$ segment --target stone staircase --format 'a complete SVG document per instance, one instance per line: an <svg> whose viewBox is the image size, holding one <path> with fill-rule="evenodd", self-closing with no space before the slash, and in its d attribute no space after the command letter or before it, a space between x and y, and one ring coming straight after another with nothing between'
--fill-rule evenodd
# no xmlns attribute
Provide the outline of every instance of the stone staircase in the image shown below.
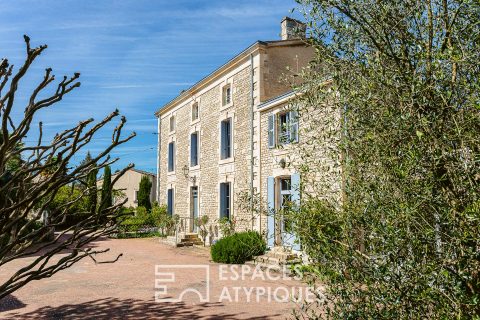
<svg viewBox="0 0 480 320"><path fill-rule="evenodd" d="M258 267L262 269L268 269L272 271L284 272L288 275L292 275L291 270L292 267L297 264L302 263L302 259L295 253L291 251L291 249L283 247L274 247L263 255L255 257L252 261L245 262L248 265Z"/></svg>
<svg viewBox="0 0 480 320"><path fill-rule="evenodd" d="M183 247L196 245L203 246L203 242L196 233L180 233L177 237L175 236L167 236L167 238L161 241L164 243L177 247Z"/></svg>

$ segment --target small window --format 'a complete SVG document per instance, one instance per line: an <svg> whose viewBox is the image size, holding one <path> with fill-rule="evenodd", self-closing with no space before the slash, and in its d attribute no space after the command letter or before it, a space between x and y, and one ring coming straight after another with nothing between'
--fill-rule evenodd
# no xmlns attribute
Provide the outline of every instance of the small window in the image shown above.
<svg viewBox="0 0 480 320"><path fill-rule="evenodd" d="M222 92L222 106L225 106L231 103L232 101L231 86L232 85L228 84L227 85L223 87Z"/></svg>
<svg viewBox="0 0 480 320"><path fill-rule="evenodd" d="M193 167L198 165L198 154L199 156L198 147L198 132L195 132L191 134L190 155L191 166Z"/></svg>
<svg viewBox="0 0 480 320"><path fill-rule="evenodd" d="M168 148L168 171L170 172L174 171L175 167L175 147L174 142L170 142Z"/></svg>
<svg viewBox="0 0 480 320"><path fill-rule="evenodd" d="M139 191L135 190L134 195L134 203L137 203L138 201L138 195Z"/></svg>
<svg viewBox="0 0 480 320"><path fill-rule="evenodd" d="M173 132L175 129L175 116L171 116L170 119L170 132Z"/></svg>
<svg viewBox="0 0 480 320"><path fill-rule="evenodd" d="M172 216L174 213L174 190L171 188L167 190L167 211L168 215Z"/></svg>
<svg viewBox="0 0 480 320"><path fill-rule="evenodd" d="M288 144L290 141L290 113L288 112L286 113L280 114L278 117L278 143L281 144Z"/></svg>
<svg viewBox="0 0 480 320"><path fill-rule="evenodd" d="M198 103L194 103L192 106L192 121L194 121L198 119L199 117L199 108Z"/></svg>
<svg viewBox="0 0 480 320"><path fill-rule="evenodd" d="M278 145L284 145L295 142L298 142L298 117L297 112L293 111L281 113L280 114L270 115L268 119L268 144L269 148L273 148Z"/></svg>
<svg viewBox="0 0 480 320"><path fill-rule="evenodd" d="M220 218L225 218L230 219L231 213L231 184L230 182L226 182L224 183L220 183Z"/></svg>
<svg viewBox="0 0 480 320"><path fill-rule="evenodd" d="M231 143L232 145L231 122L231 118L230 118L221 122L221 144L220 148L221 154L221 159L227 159L231 157L232 155L232 148Z"/></svg>

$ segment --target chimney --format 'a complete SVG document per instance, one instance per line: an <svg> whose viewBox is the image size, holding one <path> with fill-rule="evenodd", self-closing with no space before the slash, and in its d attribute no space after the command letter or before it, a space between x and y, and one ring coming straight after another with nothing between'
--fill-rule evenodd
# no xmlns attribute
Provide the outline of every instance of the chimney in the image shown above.
<svg viewBox="0 0 480 320"><path fill-rule="evenodd" d="M284 17L281 22L281 40L303 39L306 37L306 24L297 20L293 19L289 17Z"/></svg>

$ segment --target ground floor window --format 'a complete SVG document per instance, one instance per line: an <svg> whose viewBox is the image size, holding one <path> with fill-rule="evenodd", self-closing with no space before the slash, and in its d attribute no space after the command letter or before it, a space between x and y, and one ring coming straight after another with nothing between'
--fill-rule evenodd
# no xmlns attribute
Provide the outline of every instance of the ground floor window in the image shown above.
<svg viewBox="0 0 480 320"><path fill-rule="evenodd" d="M173 188L169 188L167 192L167 213L171 216L173 215L174 211L174 190Z"/></svg>
<svg viewBox="0 0 480 320"><path fill-rule="evenodd" d="M225 218L230 219L231 213L231 184L230 182L220 183L220 218Z"/></svg>

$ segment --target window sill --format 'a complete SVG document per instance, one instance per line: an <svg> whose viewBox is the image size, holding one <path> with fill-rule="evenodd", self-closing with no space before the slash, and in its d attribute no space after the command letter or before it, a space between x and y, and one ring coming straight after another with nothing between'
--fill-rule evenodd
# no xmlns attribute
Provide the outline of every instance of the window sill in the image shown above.
<svg viewBox="0 0 480 320"><path fill-rule="evenodd" d="M200 118L198 118L196 119L191 121L190 125L194 125L200 122Z"/></svg>
<svg viewBox="0 0 480 320"><path fill-rule="evenodd" d="M233 101L227 104L223 105L220 106L220 111L222 111L229 108L233 106Z"/></svg>
<svg viewBox="0 0 480 320"><path fill-rule="evenodd" d="M234 158L232 155L232 157L224 159L219 159L219 165L232 163L234 162Z"/></svg>
<svg viewBox="0 0 480 320"><path fill-rule="evenodd" d="M190 166L189 169L191 171L196 171L200 169L200 164L199 164L195 166Z"/></svg>
<svg viewBox="0 0 480 320"><path fill-rule="evenodd" d="M175 171L169 171L168 173L167 171L167 176L172 176L176 174Z"/></svg>
<svg viewBox="0 0 480 320"><path fill-rule="evenodd" d="M169 131L169 135L174 135L176 132L176 130L172 130L174 131Z"/></svg>

